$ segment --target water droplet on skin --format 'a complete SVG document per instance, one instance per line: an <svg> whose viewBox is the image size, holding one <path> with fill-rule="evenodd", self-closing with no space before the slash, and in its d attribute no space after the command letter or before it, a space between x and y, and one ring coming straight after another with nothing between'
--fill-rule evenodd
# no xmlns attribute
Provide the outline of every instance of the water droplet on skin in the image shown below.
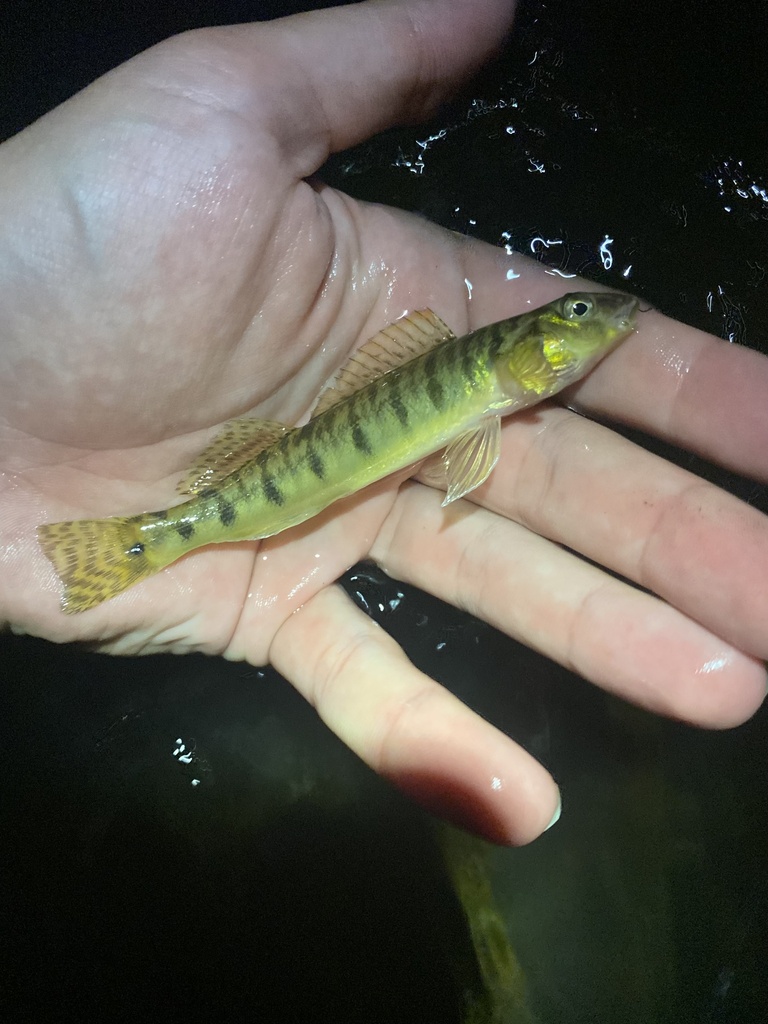
<svg viewBox="0 0 768 1024"><path fill-rule="evenodd" d="M711 658L696 670L696 675L709 675L716 672L721 672L729 667L733 660L732 654L722 653Z"/></svg>
<svg viewBox="0 0 768 1024"><path fill-rule="evenodd" d="M291 601L306 588L319 571L321 567L315 567L297 582L286 595L286 600Z"/></svg>

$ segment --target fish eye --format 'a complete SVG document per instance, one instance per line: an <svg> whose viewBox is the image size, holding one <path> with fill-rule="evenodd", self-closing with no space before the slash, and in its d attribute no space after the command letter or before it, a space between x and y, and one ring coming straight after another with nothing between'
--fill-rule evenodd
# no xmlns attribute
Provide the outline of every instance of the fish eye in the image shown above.
<svg viewBox="0 0 768 1024"><path fill-rule="evenodd" d="M579 298L570 300L566 304L566 316L581 319L587 316L592 310L592 304L589 300Z"/></svg>

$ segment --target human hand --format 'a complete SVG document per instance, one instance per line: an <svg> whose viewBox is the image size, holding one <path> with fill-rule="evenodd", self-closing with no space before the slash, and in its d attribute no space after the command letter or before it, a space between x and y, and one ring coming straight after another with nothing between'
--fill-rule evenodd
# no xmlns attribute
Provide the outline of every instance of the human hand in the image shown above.
<svg viewBox="0 0 768 1024"><path fill-rule="evenodd" d="M486 486L445 511L438 493L419 482L390 479L271 540L199 550L149 581L81 617L59 611L59 583L35 541L38 522L129 513L168 504L175 480L224 420L249 413L294 424L306 416L324 383L354 347L409 308L431 306L458 333L547 302L558 286L535 265L390 209L362 204L309 179L329 154L398 121L423 119L455 81L472 71L493 48L512 14L508 2L429 2L348 7L264 25L205 30L172 39L111 73L1 148L0 306L5 338L0 353L0 552L0 617L13 628L60 641L86 640L115 653L198 650L279 668L359 756L427 804L501 842L525 842L545 828L558 804L555 783L525 752L413 667L390 638L353 606L333 581L361 557L476 614L603 686L655 710L710 726L735 725L755 710L765 693L768 523L758 512L556 404L505 422L503 458ZM586 411L633 423L760 479L766 479L768 360L647 312L634 336L568 397ZM565 545L661 597L639 592L565 551Z"/></svg>

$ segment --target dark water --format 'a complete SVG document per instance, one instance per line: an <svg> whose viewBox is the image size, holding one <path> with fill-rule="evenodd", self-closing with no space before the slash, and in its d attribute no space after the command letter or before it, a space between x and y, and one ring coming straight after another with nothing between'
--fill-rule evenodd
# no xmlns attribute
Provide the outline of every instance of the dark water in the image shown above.
<svg viewBox="0 0 768 1024"><path fill-rule="evenodd" d="M228 1020L449 1023L460 1019L459 987L472 981L472 956L466 930L425 821L330 736L292 690L275 675L200 657L110 660L25 639L0 639L0 921L0 1020ZM635 292L672 315L736 342L766 349L768 334L768 183L764 9L674 4L645 7L559 2L524 4L512 41L501 59L431 125L395 132L331 162L326 177L356 195L413 209L456 230L533 253L561 273L576 272ZM706 734L630 709L472 619L363 565L347 575L347 590L400 640L412 659L540 757L564 787L562 822L532 847L491 856L495 893L525 978L529 1019L548 1024L757 1024L768 1018L763 950L768 940L766 714L727 734ZM21 4L9 30L2 121L6 135L120 60L181 27L276 14L264 4L198 2L178 11L139 3L52 14L41 4ZM766 509L766 489L708 468L690 455L664 451Z"/></svg>

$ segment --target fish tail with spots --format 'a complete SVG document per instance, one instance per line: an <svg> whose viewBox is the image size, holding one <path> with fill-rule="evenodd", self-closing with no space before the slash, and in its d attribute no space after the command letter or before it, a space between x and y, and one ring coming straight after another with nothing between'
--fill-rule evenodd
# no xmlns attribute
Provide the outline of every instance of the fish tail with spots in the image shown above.
<svg viewBox="0 0 768 1024"><path fill-rule="evenodd" d="M52 563L64 587L61 603L63 611L71 615L94 607L163 569L194 549L213 541L227 539L228 529L235 525L236 515L233 507L218 488L206 488L193 499L172 508L125 517L68 521L40 525L37 531L42 550Z"/></svg>
<svg viewBox="0 0 768 1024"><path fill-rule="evenodd" d="M82 520L46 524L38 528L38 536L42 549L53 565L64 586L62 609L69 613L83 611L101 603L158 571L161 565L153 564L140 539L140 527L136 517L116 517L102 520Z"/></svg>

